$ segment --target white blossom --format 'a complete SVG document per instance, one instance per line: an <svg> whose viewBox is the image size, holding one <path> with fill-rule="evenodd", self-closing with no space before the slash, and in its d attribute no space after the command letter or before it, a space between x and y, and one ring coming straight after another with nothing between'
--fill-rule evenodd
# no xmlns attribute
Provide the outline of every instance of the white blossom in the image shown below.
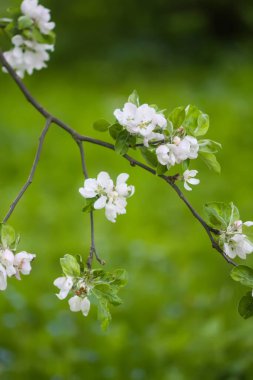
<svg viewBox="0 0 253 380"><path fill-rule="evenodd" d="M127 213L125 208L127 204L126 199L134 194L134 186L130 186L125 182L129 179L129 175L125 173L121 173L117 178L115 185L107 172L100 172L96 179L89 178L84 181L84 187L79 189L80 194L85 198L93 198L98 197L94 203L94 209L100 209L105 208L105 214L107 219L112 222L115 222L117 215L123 214Z"/></svg>
<svg viewBox="0 0 253 380"><path fill-rule="evenodd" d="M193 190L192 189L188 184L194 185L198 185L200 182L200 180L195 178L194 178L198 173L198 171L196 170L189 170L187 169L183 174L184 184L184 188L189 191Z"/></svg>
<svg viewBox="0 0 253 380"><path fill-rule="evenodd" d="M123 110L117 109L114 111L114 115L118 121L130 134L137 135L141 136L145 138L145 144L147 144L147 141L156 137L151 137L152 133L156 128L163 129L166 127L167 123L166 119L162 113L158 113L154 108L149 106L148 104L144 104L138 107L132 103L128 102L124 104Z"/></svg>
<svg viewBox="0 0 253 380"><path fill-rule="evenodd" d="M0 265L0 290L5 290L7 287L7 274L5 269L3 265L1 263Z"/></svg>
<svg viewBox="0 0 253 380"><path fill-rule="evenodd" d="M176 136L173 138L172 143L168 143L159 145L156 150L157 160L163 165L167 165L168 169L176 164L178 164L187 159L195 159L198 157L198 153L199 147L197 139L191 136L186 135L182 140L180 137Z"/></svg>
<svg viewBox="0 0 253 380"><path fill-rule="evenodd" d="M16 269L16 276L19 280L20 278L20 273L22 273L24 275L29 275L31 271L31 263L34 259L36 256L35 254L31 254L24 251L23 251L16 254L14 260L14 265Z"/></svg>
<svg viewBox="0 0 253 380"><path fill-rule="evenodd" d="M66 276L68 277L60 277L55 280L54 283L55 286L60 289L60 293L56 294L59 299L62 300L66 298L73 286L73 281L72 277Z"/></svg>
<svg viewBox="0 0 253 380"><path fill-rule="evenodd" d="M74 312L78 312L81 311L85 317L86 316L87 316L89 312L90 308L90 302L88 298L86 297L82 298L76 295L71 298L70 298L68 302L70 307L70 310Z"/></svg>
<svg viewBox="0 0 253 380"><path fill-rule="evenodd" d="M12 251L8 249L5 249L0 251L0 261L4 268L5 268L7 276L10 277L16 274L16 270L14 266L14 261L15 257Z"/></svg>
<svg viewBox="0 0 253 380"><path fill-rule="evenodd" d="M230 237L228 241L224 244L224 250L227 256L228 256L233 259L237 256L241 258L242 259L246 259L247 254L249 254L253 252L253 243L248 239L246 235L238 233Z"/></svg>
<svg viewBox="0 0 253 380"><path fill-rule="evenodd" d="M54 28L55 27L55 23L50 21L50 10L41 5L38 4L38 0L24 0L21 5L21 10L24 15L30 17L38 27L41 32L41 33L46 35L50 33Z"/></svg>
<svg viewBox="0 0 253 380"><path fill-rule="evenodd" d="M36 41L25 39L20 35L17 35L12 38L12 42L14 46L10 51L4 52L4 56L7 61L10 65L17 73L23 79L26 71L30 76L34 70L40 70L46 66L45 62L49 60L49 56L48 51L54 51L54 45L42 44L36 42ZM3 70L6 72L6 69Z"/></svg>

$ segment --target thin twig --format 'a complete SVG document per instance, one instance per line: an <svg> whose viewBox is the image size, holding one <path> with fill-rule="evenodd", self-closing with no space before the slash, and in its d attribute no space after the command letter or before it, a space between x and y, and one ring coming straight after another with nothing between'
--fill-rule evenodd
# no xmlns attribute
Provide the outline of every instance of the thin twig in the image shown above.
<svg viewBox="0 0 253 380"><path fill-rule="evenodd" d="M71 135L78 144L83 141L84 142L88 142L112 150L116 150L113 144L97 139L82 135L59 119L52 115L39 104L30 93L20 78L8 63L4 57L3 53L0 51L0 60L2 64L7 70L22 92L28 101L41 114L47 119L51 118L51 122L57 125ZM227 262L235 266L238 265L228 257L215 240L212 234L219 235L220 231L215 229L208 225L198 213L194 209L178 187L172 177L163 175L159 175L164 180L175 190L178 195L186 205L191 212L194 217L198 220L205 230L212 244L212 247L222 255ZM123 157L130 162L131 166L137 166L145 170L154 175L157 175L155 170L144 164L138 161L132 157L127 154L123 155Z"/></svg>
<svg viewBox="0 0 253 380"><path fill-rule="evenodd" d="M94 221L94 218L93 211L90 211L90 221L91 241L90 252L87 261L87 265L88 269L91 269L94 255L95 255L96 259L101 265L105 265L105 261L101 259L100 258L97 253L95 243ZM84 149L82 141L78 140L77 139L77 144L79 148L81 158L82 170L85 179L89 179L86 163Z"/></svg>
<svg viewBox="0 0 253 380"><path fill-rule="evenodd" d="M3 223L6 223L10 217L18 203L32 182L38 165L44 140L50 126L51 122L51 118L50 117L46 119L46 124L39 138L39 144L36 153L34 161L28 178L15 199L11 205L9 210L3 220Z"/></svg>

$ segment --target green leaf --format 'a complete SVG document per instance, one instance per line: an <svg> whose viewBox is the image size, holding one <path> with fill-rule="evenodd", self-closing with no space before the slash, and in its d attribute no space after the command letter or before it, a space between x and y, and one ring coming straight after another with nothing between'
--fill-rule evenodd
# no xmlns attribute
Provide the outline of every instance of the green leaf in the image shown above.
<svg viewBox="0 0 253 380"><path fill-rule="evenodd" d="M102 132L104 132L108 130L110 126L110 123L107 121L103 119L100 119L95 122L94 121L93 128L96 130Z"/></svg>
<svg viewBox="0 0 253 380"><path fill-rule="evenodd" d="M184 171L188 169L190 164L190 159L187 159L183 161L181 165L182 165L182 170Z"/></svg>
<svg viewBox="0 0 253 380"><path fill-rule="evenodd" d="M212 140L205 139L203 140L199 140L198 142L199 146L199 150L200 152L211 153L217 153L222 147L223 146L219 143Z"/></svg>
<svg viewBox="0 0 253 380"><path fill-rule="evenodd" d="M111 315L108 306L108 301L104 298L94 289L92 289L90 297L91 302L95 303L95 304L97 307L97 317L101 324L101 328L104 330L106 330L111 320Z"/></svg>
<svg viewBox="0 0 253 380"><path fill-rule="evenodd" d="M217 173L219 174L221 172L221 168L219 163L216 158L216 156L212 153L208 153L200 151L199 154L199 155L202 160L207 166L210 170L212 170Z"/></svg>
<svg viewBox="0 0 253 380"><path fill-rule="evenodd" d="M55 33L51 31L51 32L46 35L43 35L37 27L33 27L30 29L24 29L22 33L24 37L34 40L39 43L43 44L47 44L51 45L55 43Z"/></svg>
<svg viewBox="0 0 253 380"><path fill-rule="evenodd" d="M1 241L4 249L5 248L11 248L14 243L15 245L16 240L16 236L14 228L9 225L5 224L1 224Z"/></svg>
<svg viewBox="0 0 253 380"><path fill-rule="evenodd" d="M238 307L238 311L241 316L245 319L247 319L253 316L253 301L252 292L247 292L245 296L242 297L239 303Z"/></svg>
<svg viewBox="0 0 253 380"><path fill-rule="evenodd" d="M128 141L130 136L127 130L122 130L118 135L116 139L115 146L115 152L121 155L122 155L126 154L129 148L129 146Z"/></svg>
<svg viewBox="0 0 253 380"><path fill-rule="evenodd" d="M141 147L140 150L143 157L147 163L153 167L157 167L158 163L157 157L155 152L153 148Z"/></svg>
<svg viewBox="0 0 253 380"><path fill-rule="evenodd" d="M139 98L138 94L136 90L134 90L130 95L128 98L128 102L135 104L138 108L139 106Z"/></svg>
<svg viewBox="0 0 253 380"><path fill-rule="evenodd" d="M253 288L253 269L247 266L241 265L237 265L239 266L235 267L232 269L230 274L233 280L241 283L242 285L247 286L251 288Z"/></svg>
<svg viewBox="0 0 253 380"><path fill-rule="evenodd" d="M163 165L159 163L158 164L156 168L156 174L159 176L164 175L168 170L167 166L165 165Z"/></svg>
<svg viewBox="0 0 253 380"><path fill-rule="evenodd" d="M18 19L18 29L21 30L29 28L33 25L33 21L30 17L26 16L20 16Z"/></svg>
<svg viewBox="0 0 253 380"><path fill-rule="evenodd" d="M85 269L83 261L82 256L78 254L77 256L76 254L76 259L78 263L80 268L80 272L83 273Z"/></svg>
<svg viewBox="0 0 253 380"><path fill-rule="evenodd" d="M239 212L237 208L233 203L233 202L228 203L218 202L210 202L205 204L204 208L206 213L209 224L216 228L224 230L226 230L229 225L230 225L237 220L241 219L240 218Z"/></svg>
<svg viewBox="0 0 253 380"><path fill-rule="evenodd" d="M127 284L128 280L128 275L126 271L127 270L121 269L116 269L116 270L112 272L113 278L113 282L112 280L113 285L117 285L119 287L123 287Z"/></svg>
<svg viewBox="0 0 253 380"><path fill-rule="evenodd" d="M67 254L62 258L61 257L60 262L62 269L63 273L67 276L76 277L80 276L80 266L77 260L74 256Z"/></svg>
<svg viewBox="0 0 253 380"><path fill-rule="evenodd" d="M117 294L117 290L116 290L111 286L108 284L99 284L94 287L94 288L99 298L106 298L107 301L111 304L115 306L122 304L122 300L120 298Z"/></svg>
<svg viewBox="0 0 253 380"><path fill-rule="evenodd" d="M119 134L119 133L123 131L123 127L120 124L116 123L114 124L110 127L109 128L109 133L114 140L116 140Z"/></svg>
<svg viewBox="0 0 253 380"><path fill-rule="evenodd" d="M173 123L174 129L181 127L185 119L185 108L182 106L175 108L169 115L169 120Z"/></svg>
<svg viewBox="0 0 253 380"><path fill-rule="evenodd" d="M95 202L97 199L97 197L93 197L95 198L85 198L85 204L82 210L83 212L87 212L88 213L94 210L94 206L93 208Z"/></svg>
<svg viewBox="0 0 253 380"><path fill-rule="evenodd" d="M186 114L185 119L183 123L183 127L185 128L187 132L197 137L206 134L207 131L209 127L209 118L207 114L205 114L201 111L195 106L191 105L189 105L185 108Z"/></svg>
<svg viewBox="0 0 253 380"><path fill-rule="evenodd" d="M206 134L209 128L209 117L208 115L203 113L200 111L201 112L198 117L197 127L194 132L194 135L197 136L201 136Z"/></svg>

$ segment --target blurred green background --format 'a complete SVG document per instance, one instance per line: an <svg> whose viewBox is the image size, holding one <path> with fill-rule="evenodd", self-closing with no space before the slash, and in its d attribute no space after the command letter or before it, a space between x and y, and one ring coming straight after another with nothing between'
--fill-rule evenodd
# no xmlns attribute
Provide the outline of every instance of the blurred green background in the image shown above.
<svg viewBox="0 0 253 380"><path fill-rule="evenodd" d="M136 195L128 201L127 215L119 217L115 225L107 221L102 211L96 213L96 241L98 252L107 262L107 268L124 267L129 273L129 284L122 292L124 305L112 310L113 321L107 332L101 332L94 309L86 319L79 313L70 313L67 301L59 301L55 296L54 279L60 275L59 258L66 253L87 255L89 248L89 217L81 212L83 202L77 190L83 183L78 150L72 139L54 125L49 132L35 179L9 221L23 235L19 248L38 254L31 275L20 282L9 278L8 289L0 296L0 379L101 380L186 380L190 379L225 380L251 380L253 371L252 320L243 321L237 313L237 305L243 290L229 279L229 267L212 248L203 230L169 187L160 180L130 165L114 153L95 146L85 145L90 177L106 169L114 176L125 171L130 174L130 183L136 185ZM24 80L37 99L54 114L84 134L109 140L111 139L92 130L92 122L100 117L113 120L113 110L121 106L131 91L136 87L143 102L154 103L169 110L179 105L194 104L210 115L211 127L207 136L222 143L223 149L218 158L222 165L222 174L218 176L209 171L199 162L194 162L194 168L200 171L201 184L186 196L200 213L206 201L233 201L240 208L242 220L253 220L252 188L253 60L252 56L253 6L251 1L186 0L120 1L84 0L43 2L52 9L53 18L57 23L57 46L48 69ZM25 100L9 76L0 73L1 94L0 141L0 209L2 218L29 173L44 121ZM1 9L11 2L1 0Z"/></svg>

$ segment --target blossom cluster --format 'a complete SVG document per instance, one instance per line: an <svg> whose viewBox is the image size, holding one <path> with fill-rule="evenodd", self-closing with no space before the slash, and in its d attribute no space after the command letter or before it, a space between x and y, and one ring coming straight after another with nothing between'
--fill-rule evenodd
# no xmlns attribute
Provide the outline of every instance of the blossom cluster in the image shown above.
<svg viewBox="0 0 253 380"><path fill-rule="evenodd" d="M34 70L39 70L46 67L46 63L49 59L49 52L54 50L54 45L37 41L36 34L31 32L31 28L34 28L39 33L40 37L49 35L55 27L55 23L50 21L50 10L38 4L38 0L22 0L21 9L22 17L26 19L28 29L30 33L26 34L22 34L22 30L13 36L12 39L13 48L11 50L4 52L4 57L21 78L23 78L26 72L31 75Z"/></svg>
<svg viewBox="0 0 253 380"><path fill-rule="evenodd" d="M134 186L130 186L125 182L129 179L129 175L125 173L121 173L117 178L115 185L107 172L102 171L98 175L96 179L92 178L86 179L83 187L79 189L80 194L85 198L92 200L94 209L101 209L105 208L105 215L108 220L115 223L117 215L126 214L126 209L127 201L126 199L133 195L135 190Z"/></svg>
<svg viewBox="0 0 253 380"><path fill-rule="evenodd" d="M158 113L154 108L146 104L144 104L138 107L138 106L130 102L128 102L124 105L123 110L117 109L114 111L114 115L118 121L130 134L135 135L142 137L145 146L149 146L149 142L155 140L163 140L164 136L161 132L165 129L167 125L167 121L162 113Z"/></svg>
<svg viewBox="0 0 253 380"><path fill-rule="evenodd" d="M243 233L243 228L248 227L253 227L253 221L248 221L243 223L241 220L236 220L230 225L228 227L225 233L224 251L228 257L233 259L237 256L245 260L247 255L253 252L253 243L249 239L247 235Z"/></svg>
<svg viewBox="0 0 253 380"><path fill-rule="evenodd" d="M19 280L21 279L20 274L29 275L31 270L31 261L37 256L34 254L30 254L24 251L14 254L13 251L8 248L1 248L0 251L0 290L5 290L7 287L7 277L15 276Z"/></svg>
<svg viewBox="0 0 253 380"><path fill-rule="evenodd" d="M116 109L114 112L117 122L128 134L134 138L138 146L144 146L144 156L150 164L150 155L154 157L152 163L157 162L162 168L162 174L177 164L183 164L185 169L183 175L177 178L184 181L184 186L186 190L190 191L191 189L188 183L196 185L200 182L198 179L194 178L198 172L195 170L188 170L190 160L197 159L201 151L205 162L215 170L219 172L219 165L214 157L215 149L221 145L210 140L198 140L197 137L205 134L208 128L208 116L204 114L193 106L188 106L179 110L175 110L174 115L170 116L166 119L163 111L159 111L156 106L151 106L147 104L139 105L139 98L135 91L121 109ZM111 134L116 140L115 149L117 148L117 138L122 145L121 137L125 138L124 134L119 133L116 138ZM190 125L193 124L194 128Z"/></svg>
<svg viewBox="0 0 253 380"><path fill-rule="evenodd" d="M81 311L84 316L88 315L90 308L90 302L88 296L91 288L87 285L83 279L70 276L63 276L58 278L54 281L54 285L60 290L57 296L60 300L65 299L69 294L71 292L74 294L68 301L71 311L76 312Z"/></svg>

